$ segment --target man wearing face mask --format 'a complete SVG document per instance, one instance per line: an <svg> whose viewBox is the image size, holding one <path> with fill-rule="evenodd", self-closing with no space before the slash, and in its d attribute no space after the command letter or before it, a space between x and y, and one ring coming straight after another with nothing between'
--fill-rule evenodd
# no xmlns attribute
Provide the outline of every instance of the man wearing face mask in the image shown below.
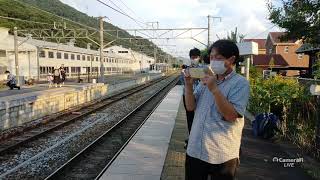
<svg viewBox="0 0 320 180"><path fill-rule="evenodd" d="M195 48L194 48L189 51L190 62L186 65L185 64L184 69L187 69L191 67L195 68L200 66L200 55L201 53L199 49ZM183 100L184 106L186 110L187 124L188 128L188 132L190 133L193 119L194 117L194 111L188 111L186 108L185 102L185 98L184 91L183 92ZM200 80L194 80L193 89L198 85L199 81ZM182 82L183 86L185 84L184 79L184 75L182 74ZM186 139L186 143L187 145L187 141Z"/></svg>
<svg viewBox="0 0 320 180"><path fill-rule="evenodd" d="M239 58L239 50L234 42L227 40L218 40L209 48L210 58L210 66L209 71L194 91L193 88L193 80L190 76L189 72L185 70L185 95L186 107L188 111L195 111L194 121L193 122L188 144L187 151L185 169L186 167L186 180L207 180L209 174L213 179L224 180L234 180L236 171L239 164L239 151L241 140L242 131L244 124L244 115L249 97L249 83L245 78L234 71L234 66Z"/></svg>

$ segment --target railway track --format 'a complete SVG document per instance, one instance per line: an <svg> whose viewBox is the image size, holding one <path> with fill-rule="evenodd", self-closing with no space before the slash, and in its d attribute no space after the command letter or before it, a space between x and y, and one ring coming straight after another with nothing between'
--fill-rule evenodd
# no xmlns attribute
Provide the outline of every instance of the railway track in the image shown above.
<svg viewBox="0 0 320 180"><path fill-rule="evenodd" d="M117 123L111 128L73 157L54 172L47 177L46 179L92 179L98 179L111 164L115 159L144 123L149 116L151 115L155 108L159 105L163 98L169 91L177 82L177 78L167 86L159 90L150 97Z"/></svg>
<svg viewBox="0 0 320 180"><path fill-rule="evenodd" d="M53 131L63 127L69 124L74 122L78 119L88 115L98 110L109 106L118 101L126 98L140 91L149 87L154 84L160 82L168 77L164 77L159 79L158 79L125 91L121 92L110 97L104 99L100 101L97 101L88 106L83 107L75 112L69 112L65 114L60 115L54 119L46 123L25 131L15 136L1 141L0 148L0 157L3 159L5 155L12 153L12 151L18 147L25 145L25 144L45 135Z"/></svg>

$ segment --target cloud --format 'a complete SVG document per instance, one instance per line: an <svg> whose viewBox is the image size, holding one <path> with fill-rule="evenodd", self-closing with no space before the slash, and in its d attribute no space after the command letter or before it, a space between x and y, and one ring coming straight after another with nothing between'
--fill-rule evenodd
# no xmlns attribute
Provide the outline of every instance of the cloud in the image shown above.
<svg viewBox="0 0 320 180"><path fill-rule="evenodd" d="M217 36L223 38L227 36L228 32L238 27L238 32L245 35L249 38L260 35L254 38L266 38L268 30L280 30L276 28L268 29L273 25L267 20L268 12L266 4L266 0L232 0L228 1L224 0L163 0L159 1L151 0L111 0L115 3L126 13L134 17L140 21L148 22L149 21L159 21L161 27L165 28L184 27L207 27L207 15L218 16L223 17L221 22L217 19L211 20L211 41L218 40ZM104 6L97 1L75 0L60 0L63 2L70 5L75 8L92 16L96 16L103 15L109 17L111 23L122 28L142 28L143 24L138 24L126 17ZM204 46L192 40L154 40L154 42L162 44L164 43L175 44L178 46L173 50L186 52L191 48L195 47L204 48ZM196 38L203 42L207 43L207 33L203 33ZM136 13L133 13L120 2L122 1ZM112 5L109 0L102 0L106 3ZM169 47L162 49L170 49Z"/></svg>

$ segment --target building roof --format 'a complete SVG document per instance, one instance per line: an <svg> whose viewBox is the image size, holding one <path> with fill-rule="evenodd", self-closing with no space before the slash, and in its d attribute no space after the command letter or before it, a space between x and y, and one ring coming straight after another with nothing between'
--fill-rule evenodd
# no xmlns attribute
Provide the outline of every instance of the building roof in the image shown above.
<svg viewBox="0 0 320 180"><path fill-rule="evenodd" d="M34 39L30 38L32 39L25 40L28 38L24 37L18 37L18 40L21 41L26 41L24 42L33 45L37 47L46 48L55 49L59 50L72 52L79 53L85 53L90 54L99 55L99 51L83 48L78 47L64 44L60 43L57 43L45 41Z"/></svg>
<svg viewBox="0 0 320 180"><path fill-rule="evenodd" d="M296 53L303 53L315 51L318 52L316 51L320 51L320 45L312 45L308 43L301 45L296 51Z"/></svg>
<svg viewBox="0 0 320 180"><path fill-rule="evenodd" d="M272 42L275 43L294 43L298 40L296 39L290 39L285 41L281 40L281 37L287 34L284 32L270 32L269 34L269 38L270 37Z"/></svg>
<svg viewBox="0 0 320 180"><path fill-rule="evenodd" d="M258 48L261 49L266 49L265 43L266 45L266 39L244 39L244 42L256 42L258 44Z"/></svg>
<svg viewBox="0 0 320 180"><path fill-rule="evenodd" d="M285 67L289 65L282 56L283 55L277 54L268 55L264 54L260 54L262 55L253 55L253 65L258 66L270 66L270 64L273 64L273 66L278 66ZM269 62L273 60L273 62Z"/></svg>

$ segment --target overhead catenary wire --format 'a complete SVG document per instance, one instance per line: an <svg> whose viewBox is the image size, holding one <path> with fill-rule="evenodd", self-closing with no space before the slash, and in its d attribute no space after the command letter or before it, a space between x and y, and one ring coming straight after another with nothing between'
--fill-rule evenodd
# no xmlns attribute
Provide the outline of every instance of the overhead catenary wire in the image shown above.
<svg viewBox="0 0 320 180"><path fill-rule="evenodd" d="M143 28L139 23L146 25L144 24L146 23L141 22L138 20L137 20L131 16L126 13L125 13L121 11L122 9L117 6L115 7L117 7L121 10L119 10L109 5L103 1L101 0L96 0L100 3L113 10L129 18L135 22L139 27ZM151 38L151 35L150 35L140 32L142 34L150 38ZM111 0L108 1L112 2L113 4L115 3Z"/></svg>
<svg viewBox="0 0 320 180"><path fill-rule="evenodd" d="M265 33L276 26L277 25L274 25L268 28L262 32L251 37L248 39L253 39Z"/></svg>
<svg viewBox="0 0 320 180"><path fill-rule="evenodd" d="M121 3L130 11L140 19L141 19L143 23L145 20L138 16L137 13L134 12L131 8L126 5L126 3L125 3L121 0L116 0Z"/></svg>
<svg viewBox="0 0 320 180"><path fill-rule="evenodd" d="M78 22L64 17L58 15L47 11L36 7L24 2L22 2L18 0L12 0L14 1L25 5L29 7L45 13L56 17L60 18L65 21L71 22L75 24L79 25L86 28L90 30L99 31L99 29L92 27L89 26ZM119 38L109 33L106 33L109 35L117 39ZM50 24L48 23L45 25L52 25L54 24ZM113 8L110 6L111 8L116 10L117 11L119 11L114 8ZM29 20L21 20L26 22ZM37 23L41 23L43 22L39 22ZM28 22L30 23L33 21ZM138 23L138 21L135 22ZM131 15L130 17L132 18ZM34 23L36 22L35 20ZM101 0L97 0L99 1ZM9 16L8 18L10 18Z"/></svg>
<svg viewBox="0 0 320 180"><path fill-rule="evenodd" d="M100 0L97 0L97 1L113 10L131 19L137 23L141 23L143 24L145 23L138 21L140 20L137 20L131 16L125 13L120 11L121 10L118 10L115 8Z"/></svg>
<svg viewBox="0 0 320 180"><path fill-rule="evenodd" d="M64 20L74 23L87 28L93 30L98 31L98 29L96 28L91 27L83 24L76 21L74 21L70 19L60 16L50 12L44 10L31 5L27 3L22 2L17 0L12 0L23 4L26 4L24 5L28 6L32 8L40 11L51 15L57 17L58 17Z"/></svg>

